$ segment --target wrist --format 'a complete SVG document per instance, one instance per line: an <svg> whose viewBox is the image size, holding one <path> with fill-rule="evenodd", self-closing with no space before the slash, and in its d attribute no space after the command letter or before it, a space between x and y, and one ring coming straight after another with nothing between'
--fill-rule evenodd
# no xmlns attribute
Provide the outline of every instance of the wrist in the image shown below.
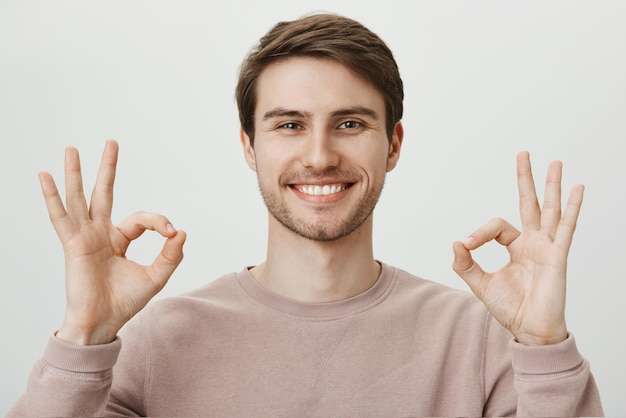
<svg viewBox="0 0 626 418"><path fill-rule="evenodd" d="M541 346L552 345L560 343L566 340L568 336L567 330L563 333L560 333L556 335L552 336L536 336L528 334L521 334L515 336L515 340L519 343L528 346Z"/></svg>
<svg viewBox="0 0 626 418"><path fill-rule="evenodd" d="M56 337L63 341L76 345L85 346L107 344L115 340L117 332L113 332L102 329L97 329L87 330L74 327L64 324L56 334Z"/></svg>

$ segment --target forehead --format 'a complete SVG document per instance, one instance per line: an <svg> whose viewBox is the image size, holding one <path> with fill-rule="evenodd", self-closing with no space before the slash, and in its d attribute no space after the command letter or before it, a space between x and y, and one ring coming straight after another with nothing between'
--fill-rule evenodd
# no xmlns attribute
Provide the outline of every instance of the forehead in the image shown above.
<svg viewBox="0 0 626 418"><path fill-rule="evenodd" d="M267 66L260 75L257 81L257 104L255 113L263 113L269 109L276 107L299 109L311 112L331 112L339 108L357 106L371 108L384 118L384 100L382 94L368 81L346 66L333 60L322 58L300 57L291 57L274 62Z"/></svg>

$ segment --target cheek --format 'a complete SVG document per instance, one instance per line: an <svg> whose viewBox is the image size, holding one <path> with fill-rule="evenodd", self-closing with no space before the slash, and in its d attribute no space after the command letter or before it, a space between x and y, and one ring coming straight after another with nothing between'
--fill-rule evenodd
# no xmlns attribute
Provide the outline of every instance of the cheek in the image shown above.
<svg viewBox="0 0 626 418"><path fill-rule="evenodd" d="M362 150L362 156L363 154L362 163L364 168L373 175L384 175L387 171L389 155L387 146L377 146Z"/></svg>
<svg viewBox="0 0 626 418"><path fill-rule="evenodd" d="M278 181L283 173L287 171L288 163L285 158L281 158L281 152L266 149L256 150L256 170L259 181L265 184L270 184Z"/></svg>
<svg viewBox="0 0 626 418"><path fill-rule="evenodd" d="M281 141L277 138L265 137L263 138L258 138L255 147L255 152L257 160L257 164L272 165L282 164L292 156L294 155L294 150L292 150L288 141Z"/></svg>

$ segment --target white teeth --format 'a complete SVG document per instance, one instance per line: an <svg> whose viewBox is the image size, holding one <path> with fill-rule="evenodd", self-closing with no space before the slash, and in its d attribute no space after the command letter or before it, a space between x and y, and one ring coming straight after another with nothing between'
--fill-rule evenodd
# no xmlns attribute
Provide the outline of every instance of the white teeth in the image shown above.
<svg viewBox="0 0 626 418"><path fill-rule="evenodd" d="M297 189L301 192L306 194L315 196L324 195L329 195L337 193L345 190L345 186L335 185L326 185L322 186L318 185L310 185L308 186L298 186Z"/></svg>

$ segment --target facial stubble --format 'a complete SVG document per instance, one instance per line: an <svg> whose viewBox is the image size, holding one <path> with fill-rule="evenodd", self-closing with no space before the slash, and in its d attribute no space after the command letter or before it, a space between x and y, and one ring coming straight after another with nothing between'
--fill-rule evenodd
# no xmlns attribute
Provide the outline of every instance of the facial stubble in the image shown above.
<svg viewBox="0 0 626 418"><path fill-rule="evenodd" d="M272 192L270 188L263 185L259 176L258 180L259 188L265 204L270 214L282 225L287 229L304 238L315 241L326 242L336 241L351 234L359 228L372 213L378 201L384 186L384 179L377 184L364 196L359 200L346 216L335 224L321 221L310 223L303 219L296 218L279 194ZM338 209L332 206L321 206L313 209L319 213L328 212ZM310 180L316 176L307 174L306 178Z"/></svg>

